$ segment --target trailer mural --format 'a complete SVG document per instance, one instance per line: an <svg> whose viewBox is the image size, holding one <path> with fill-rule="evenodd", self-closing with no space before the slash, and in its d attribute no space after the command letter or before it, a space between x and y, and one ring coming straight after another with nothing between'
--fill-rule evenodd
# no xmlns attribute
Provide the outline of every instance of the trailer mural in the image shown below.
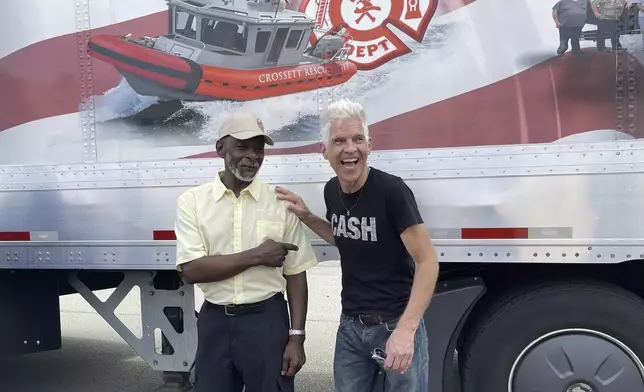
<svg viewBox="0 0 644 392"><path fill-rule="evenodd" d="M375 149L445 148L535 143L566 142L590 131L608 131L603 138L639 138L642 132L641 95L635 86L644 78L642 40L633 29L621 37L625 51L597 52L592 32L597 26L587 23L582 54L557 56L559 37L550 14L554 0L295 0L291 1L239 0L144 0L135 3L122 0L88 0L80 3L38 1L38 10L52 15L37 15L44 20L56 14L53 23L17 25L31 9L14 2L0 18L0 30L12 38L0 44L0 164L81 163L88 144L94 145L98 162L113 162L213 157L217 125L222 115L242 105L259 113L277 143L268 154L298 154L319 152L318 112L327 98L350 97L365 104ZM80 129L89 130L90 140Z"/></svg>
<svg viewBox="0 0 644 392"><path fill-rule="evenodd" d="M558 55L559 35L552 17L553 0L111 0L7 0L0 17L0 135L0 271L1 312L0 345L24 354L61 348L59 296L77 291L154 370L166 372L166 381L186 381L197 346L194 287L177 275L174 225L177 197L188 188L210 181L224 162L212 158L221 116L240 106L256 111L276 142L259 175L269 184L285 186L301 195L315 214L324 215L324 185L334 172L319 155L319 113L328 98L349 97L364 104L376 153L370 156L371 165L403 178L415 195L441 263L440 289L425 317L431 322L429 390L451 392L454 380L462 382L465 391L535 390L574 390L602 382L602 390L643 391L640 360L644 354L642 299L644 291L638 281L644 261L644 200L642 93L644 48L635 10L629 5L619 51L598 51L593 40L596 20L587 19L581 53ZM115 316L116 307L134 286L139 286L141 322L133 335ZM336 248L311 233L311 243L320 261L340 259ZM125 278L107 302L91 292L118 286L118 274Z"/></svg>

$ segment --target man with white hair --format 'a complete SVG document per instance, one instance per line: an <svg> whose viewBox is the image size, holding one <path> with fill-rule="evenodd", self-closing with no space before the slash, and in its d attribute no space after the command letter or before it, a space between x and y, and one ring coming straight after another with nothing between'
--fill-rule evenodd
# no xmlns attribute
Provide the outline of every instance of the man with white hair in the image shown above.
<svg viewBox="0 0 644 392"><path fill-rule="evenodd" d="M369 166L367 160L371 147L364 111L360 104L345 99L330 105L323 121L322 153L337 174L323 187L326 207L326 220L312 214L300 196L286 189L277 186L278 199L291 201L290 209L312 230L329 243L337 246L341 257L342 279L342 311L336 338L334 365L335 392L369 392L373 390L378 372L378 364L371 358L372 350L380 348L386 351L384 367L389 391L428 392L428 343L423 317L434 291L438 273L438 264L435 252L412 192L401 178Z"/></svg>
<svg viewBox="0 0 644 392"><path fill-rule="evenodd" d="M205 300L198 316L198 347L196 355L196 379L195 392L241 392L244 387L246 392L293 392L295 375L305 363L304 343L308 295L306 271L316 265L317 260L300 219L286 209L286 203L278 201L273 188L255 178L264 160L265 144L273 145L273 139L265 133L261 120L247 111L237 111L223 121L216 144L217 152L224 160L224 168L209 182L186 191L178 199L175 226L178 268L187 283L198 285L204 293ZM283 294L285 290L288 298L288 308Z"/></svg>

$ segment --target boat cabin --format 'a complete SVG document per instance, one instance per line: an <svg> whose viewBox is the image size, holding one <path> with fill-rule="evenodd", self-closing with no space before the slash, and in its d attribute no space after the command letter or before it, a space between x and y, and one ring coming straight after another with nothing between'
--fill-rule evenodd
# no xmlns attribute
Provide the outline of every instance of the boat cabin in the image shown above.
<svg viewBox="0 0 644 392"><path fill-rule="evenodd" d="M169 0L171 30L172 34L161 37L155 45L158 49L180 56L189 58L198 63L236 69L257 69L282 66L296 65L301 63L315 25L315 20L300 12L284 9L284 0L239 0Z"/></svg>

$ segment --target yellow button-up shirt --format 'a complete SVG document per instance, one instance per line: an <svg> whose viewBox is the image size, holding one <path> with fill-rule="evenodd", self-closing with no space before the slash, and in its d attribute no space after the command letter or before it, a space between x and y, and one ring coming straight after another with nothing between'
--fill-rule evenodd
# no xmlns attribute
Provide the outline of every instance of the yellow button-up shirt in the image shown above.
<svg viewBox="0 0 644 392"><path fill-rule="evenodd" d="M238 253L258 246L268 239L280 242L291 243L299 247L299 251L289 251L282 268L260 266L252 267L237 275L223 281L196 284L204 293L204 298L211 303L223 305L253 303L269 298L275 293L286 291L286 281L283 275L295 275L307 270L317 264L317 259L301 222L295 215L286 209L286 203L278 200L272 187L256 179L236 197L232 191L226 188L218 174L214 181L188 190L178 198L175 224L176 244L176 260L178 269L183 264L206 256Z"/></svg>

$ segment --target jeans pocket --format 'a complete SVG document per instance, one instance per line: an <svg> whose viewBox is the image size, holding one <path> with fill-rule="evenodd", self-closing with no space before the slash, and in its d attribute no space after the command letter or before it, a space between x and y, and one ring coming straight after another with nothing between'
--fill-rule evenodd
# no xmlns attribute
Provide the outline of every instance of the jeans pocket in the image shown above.
<svg viewBox="0 0 644 392"><path fill-rule="evenodd" d="M390 332L390 333L394 331L397 326L398 322L399 322L399 318L395 318L397 319L390 320L384 323L384 326L387 331Z"/></svg>
<svg viewBox="0 0 644 392"><path fill-rule="evenodd" d="M340 316L339 323L339 327L342 327L347 324L353 321L355 319L343 313Z"/></svg>

